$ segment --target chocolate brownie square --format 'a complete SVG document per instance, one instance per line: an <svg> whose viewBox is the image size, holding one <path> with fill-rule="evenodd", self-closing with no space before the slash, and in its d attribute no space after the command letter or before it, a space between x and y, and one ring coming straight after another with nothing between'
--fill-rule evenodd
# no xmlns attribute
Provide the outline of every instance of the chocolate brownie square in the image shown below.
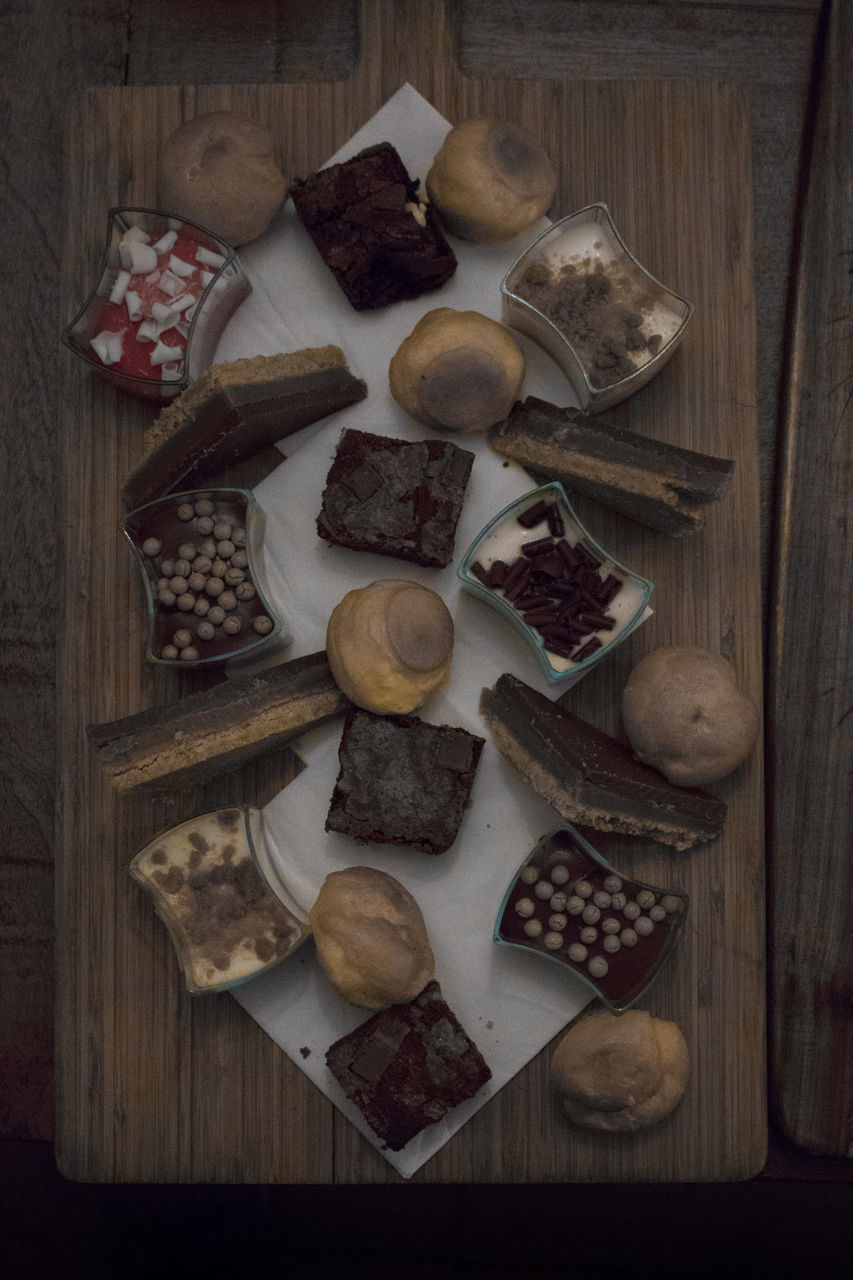
<svg viewBox="0 0 853 1280"><path fill-rule="evenodd" d="M415 298L442 285L456 271L456 258L445 238L433 207L418 197L418 183L412 180L392 144L384 142L365 149L350 160L323 169L293 184L289 192L299 217L355 310L377 309L399 300Z"/></svg>
<svg viewBox="0 0 853 1280"><path fill-rule="evenodd" d="M354 707L347 712L339 750L339 772L325 824L326 830L349 835L359 841L412 847L433 855L445 852L456 838L470 794L484 741L463 728L432 725L413 715L379 715Z"/></svg>
<svg viewBox="0 0 853 1280"><path fill-rule="evenodd" d="M408 1003L394 1005L379 1012L327 1050L326 1062L349 1099L359 1107L370 1126L387 1147L398 1152L417 1134L440 1119L460 1103L474 1096L491 1077L491 1070L446 1003L437 982L432 980L420 995Z"/></svg>
<svg viewBox="0 0 853 1280"><path fill-rule="evenodd" d="M390 556L430 567L445 567L452 560L456 528L475 455L447 441L433 439L411 442L349 429L343 432L325 484L317 527L320 537L336 545Z"/></svg>

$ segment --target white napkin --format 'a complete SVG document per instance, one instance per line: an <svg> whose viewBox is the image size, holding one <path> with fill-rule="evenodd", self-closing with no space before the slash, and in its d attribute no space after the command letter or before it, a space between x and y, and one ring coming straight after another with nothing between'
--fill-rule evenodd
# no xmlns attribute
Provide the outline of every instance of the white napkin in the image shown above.
<svg viewBox="0 0 853 1280"><path fill-rule="evenodd" d="M491 934L504 893L518 866L540 836L557 824L555 812L526 786L493 746L478 712L479 691L509 669L545 693L549 690L532 655L512 628L485 604L461 593L454 567L480 529L507 503L533 486L523 469L503 462L477 435L454 439L477 455L457 531L454 564L443 570L425 569L392 559L328 546L314 529L324 483L343 426L416 441L430 434L401 410L389 393L389 359L423 314L438 306L469 309L500 319L499 280L540 227L505 245L483 246L452 240L459 264L456 274L440 291L372 313L354 313L289 204L268 232L240 254L254 286L222 337L216 360L336 342L368 387L367 399L281 443L288 460L255 489L267 516L265 560L272 600L292 633L291 657L323 649L328 616L346 591L385 576L414 578L439 591L453 615L456 635L451 683L419 713L431 722L459 725L486 738L469 808L454 846L443 856L361 843L323 829L338 768L339 720L305 735L298 749L308 767L263 811L270 855L299 902L310 908L328 872L353 865L371 865L393 874L411 891L422 909L436 958L436 975L446 1000L489 1064L493 1079L478 1095L417 1136L400 1153L386 1151L325 1066L325 1050L370 1014L343 1004L324 976L310 942L284 964L232 992L241 1005L406 1178L413 1174L589 1001L590 990L571 974L536 955L494 944ZM384 140L394 143L411 175L423 179L450 125L409 85L404 85L329 163ZM572 404L571 387L554 362L520 336L528 363L523 393Z"/></svg>

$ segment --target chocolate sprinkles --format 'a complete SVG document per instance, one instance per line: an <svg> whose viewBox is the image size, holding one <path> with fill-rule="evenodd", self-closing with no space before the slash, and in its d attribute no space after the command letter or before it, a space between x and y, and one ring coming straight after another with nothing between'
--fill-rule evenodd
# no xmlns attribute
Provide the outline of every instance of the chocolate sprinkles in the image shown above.
<svg viewBox="0 0 853 1280"><path fill-rule="evenodd" d="M570 544L565 537L564 523L557 503L539 500L516 518L523 529L532 529L545 521L549 534L522 543L519 555L512 563L496 559L487 570L478 560L470 565L471 572L489 589L503 591L505 597L521 614L526 624L539 633L548 651L576 663L581 662L602 647L602 640L593 632L613 630L617 621L605 611L624 584L611 572L604 579L599 572L602 562L582 543Z"/></svg>

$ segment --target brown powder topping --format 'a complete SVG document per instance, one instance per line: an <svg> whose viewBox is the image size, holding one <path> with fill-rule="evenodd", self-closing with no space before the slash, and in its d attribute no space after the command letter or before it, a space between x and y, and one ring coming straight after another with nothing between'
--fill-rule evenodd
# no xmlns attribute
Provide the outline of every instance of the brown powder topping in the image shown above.
<svg viewBox="0 0 853 1280"><path fill-rule="evenodd" d="M517 285L517 294L545 315L571 343L594 387L602 388L634 373L639 365L656 354L662 342L661 334L648 335L642 328L655 306L654 290L641 288L616 262L606 263L586 259L553 267L541 260L531 264Z"/></svg>
<svg viewBox="0 0 853 1280"><path fill-rule="evenodd" d="M304 930L297 919L268 887L255 862L246 834L237 829L243 822L242 811L231 809L187 823L166 834L147 858L143 853L135 874L160 897L170 921L180 936L191 989L201 989L246 976L292 952L302 939Z"/></svg>

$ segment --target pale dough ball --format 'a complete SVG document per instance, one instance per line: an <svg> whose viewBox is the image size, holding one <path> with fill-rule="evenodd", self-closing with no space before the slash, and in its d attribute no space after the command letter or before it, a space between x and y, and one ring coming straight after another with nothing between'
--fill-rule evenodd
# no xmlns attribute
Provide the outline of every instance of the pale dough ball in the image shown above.
<svg viewBox="0 0 853 1280"><path fill-rule="evenodd" d="M676 1024L656 1018L645 1011L629 1010L619 1016L603 1010L583 1017L575 1022L555 1050L551 1064L552 1082L567 1117L583 1128L614 1132L632 1132L662 1120L678 1105L686 1087L689 1069L688 1049L683 1035Z"/></svg>
<svg viewBox="0 0 853 1280"><path fill-rule="evenodd" d="M622 713L626 733L637 758L657 769L675 786L704 786L725 777L747 759L756 744L761 721L756 703L738 688L731 664L720 655L698 646L674 645L657 648L641 659L631 672L623 692Z"/></svg>
<svg viewBox="0 0 853 1280"><path fill-rule="evenodd" d="M409 579L382 579L348 592L334 609L327 625L326 652L334 679L345 695L356 705L378 714L406 714L421 706L429 695L449 680L454 639L453 618L438 593Z"/></svg>
<svg viewBox="0 0 853 1280"><path fill-rule="evenodd" d="M509 240L537 223L545 214L554 197L556 186L556 175L553 165L538 140L523 127L491 117L479 117L465 121L451 129L435 157L425 182L427 194L450 231L465 239L489 243Z"/></svg>
<svg viewBox="0 0 853 1280"><path fill-rule="evenodd" d="M159 163L159 198L164 211L206 227L231 245L243 245L261 235L283 204L286 192L286 179L279 166L274 140L268 130L257 120L233 111L217 111L199 115L182 125L169 137L161 151Z"/></svg>
<svg viewBox="0 0 853 1280"><path fill-rule="evenodd" d="M389 367L389 381L392 395L406 411L432 429L457 433L484 431L507 416L520 393L525 371L525 359L520 347L506 326L475 311L459 311L446 307L432 310L423 316L392 357Z"/></svg>
<svg viewBox="0 0 853 1280"><path fill-rule="evenodd" d="M354 1005L373 1010L414 999L434 976L434 958L422 913L415 899L401 883L386 873L370 867L357 866L328 874L309 916L319 958L338 994Z"/></svg>

